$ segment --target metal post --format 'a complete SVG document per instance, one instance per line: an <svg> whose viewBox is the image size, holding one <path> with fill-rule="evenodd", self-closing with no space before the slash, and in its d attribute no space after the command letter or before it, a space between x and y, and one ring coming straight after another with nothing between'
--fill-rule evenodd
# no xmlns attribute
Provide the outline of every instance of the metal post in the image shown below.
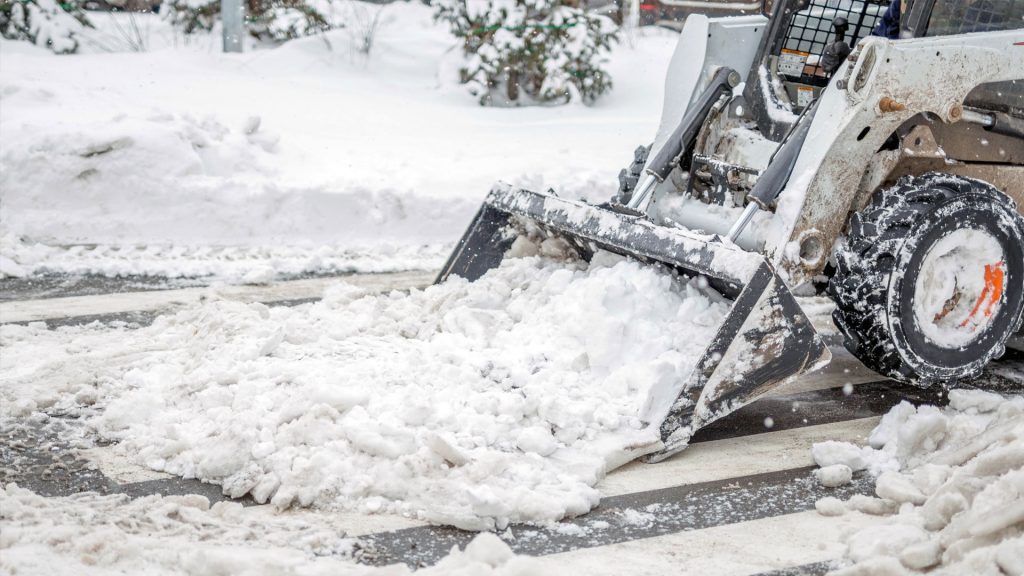
<svg viewBox="0 0 1024 576"><path fill-rule="evenodd" d="M640 23L640 0L630 0L626 21L630 30L635 31L639 29Z"/></svg>
<svg viewBox="0 0 1024 576"><path fill-rule="evenodd" d="M234 52L238 53L242 52L243 48L244 22L245 8L242 0L221 0L221 18L223 30L223 52L228 53Z"/></svg>

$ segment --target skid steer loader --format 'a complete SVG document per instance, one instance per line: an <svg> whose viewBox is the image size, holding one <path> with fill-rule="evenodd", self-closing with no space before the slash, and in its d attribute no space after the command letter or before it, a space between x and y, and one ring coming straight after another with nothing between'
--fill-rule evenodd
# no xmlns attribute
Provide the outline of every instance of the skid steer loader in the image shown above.
<svg viewBox="0 0 1024 576"><path fill-rule="evenodd" d="M518 234L537 230L570 241L584 258L603 249L705 278L733 307L686 382L661 392L670 402L653 403L645 421L660 426L662 446L649 460L659 460L683 448L695 431L800 374L826 365L832 355L793 295L828 294L837 306L832 316L850 352L884 376L924 386L971 378L1019 338L1024 307L1024 144L1024 0L902 0L898 40L870 35L889 4L878 0L774 0L758 15L715 19L688 17L667 74L662 120L652 146L639 148L633 165L620 176L620 192L604 204L594 205L496 184L441 272L438 282L454 274L473 281L498 264Z"/></svg>

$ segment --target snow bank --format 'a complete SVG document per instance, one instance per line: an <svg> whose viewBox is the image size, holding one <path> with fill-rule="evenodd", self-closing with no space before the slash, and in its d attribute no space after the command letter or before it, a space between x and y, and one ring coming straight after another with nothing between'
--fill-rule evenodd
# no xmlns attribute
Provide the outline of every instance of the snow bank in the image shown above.
<svg viewBox="0 0 1024 576"><path fill-rule="evenodd" d="M617 89L597 105L498 110L483 108L449 78L455 38L432 21L430 7L414 2L397 2L381 8L381 23L370 58L353 53L351 31L343 30L234 56L217 53L219 38L191 37L186 45L154 25L149 53L94 53L61 57L6 41L0 51L0 125L4 125L0 167L0 253L15 273L74 272L193 275L224 267L224 275L243 276L255 267L283 265L285 273L340 269L367 271L408 267L416 250L442 254L466 228L486 193L498 179L534 189L554 188L564 195L604 200L615 191L617 172L637 145L649 140L657 124L661 86L675 35L653 30L640 37L635 48L617 47L609 64ZM434 256L415 263L417 268L437 268L443 260ZM204 251L232 253L229 258L206 257ZM92 49L103 50L113 41L97 39ZM138 15L144 27L156 16ZM275 250L293 255L280 260ZM80 260L73 251L90 253ZM333 256L316 260L321 251Z"/></svg>
<svg viewBox="0 0 1024 576"><path fill-rule="evenodd" d="M366 296L343 284L328 292L322 302L288 309L219 301L156 320L150 327L129 331L71 327L48 332L44 326L0 326L3 412L11 409L13 399L30 399L51 410L74 411L83 388L102 410L89 421L104 437L120 440L119 449L153 469L220 484L233 498L247 494L281 508L297 505L395 513L471 529L501 528L510 522L546 523L589 511L599 500L594 486L608 470L656 447L658 424L639 420L654 392L684 380L727 311L727 305L706 295L696 286L658 269L600 253L590 265L534 257L511 258L472 285L458 278L422 291Z"/></svg>
<svg viewBox="0 0 1024 576"><path fill-rule="evenodd" d="M815 458L847 454L847 465L856 466L858 460L876 475L876 499L862 497L848 502L846 507L873 514L892 515L886 524L854 533L848 540L847 558L853 565L834 573L843 576L878 574L912 574L927 570L929 574L1004 574L1016 576L1024 574L1024 396L1007 397L980 391L954 390L949 393L949 407L942 409L931 406L914 407L905 402L893 408L869 437L870 446L863 449L835 442L815 446ZM834 501L818 505L819 512L830 516L843 513Z"/></svg>
<svg viewBox="0 0 1024 576"><path fill-rule="evenodd" d="M330 517L274 515L227 501L211 505L204 496L152 496L131 500L123 495L102 496L91 492L63 498L45 498L12 484L0 488L0 517L4 527L0 542L0 571L11 574L71 574L93 576L133 573L157 576L175 574L201 576L218 574L273 575L338 575L397 576L413 572L403 565L375 569L355 563L364 552L357 540L346 538L340 529L330 523ZM480 534L462 551L456 549L433 567L415 572L423 576L457 574L468 576L542 574L541 568L531 558L515 556L504 542L491 533Z"/></svg>

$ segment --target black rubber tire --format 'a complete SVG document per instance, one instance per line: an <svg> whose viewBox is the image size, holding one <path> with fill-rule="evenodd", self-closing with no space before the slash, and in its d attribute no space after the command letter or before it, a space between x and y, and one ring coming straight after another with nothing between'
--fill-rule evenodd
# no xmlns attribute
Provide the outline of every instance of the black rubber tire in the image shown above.
<svg viewBox="0 0 1024 576"><path fill-rule="evenodd" d="M631 164L627 168L623 168L618 175L619 187L615 197L615 201L621 204L627 204L632 195L632 193L638 183L641 176L643 168L646 163L651 147L640 145L634 152L634 158Z"/></svg>
<svg viewBox="0 0 1024 576"><path fill-rule="evenodd" d="M924 386L936 383L951 383L976 377L988 362L1002 355L1008 338L1020 330L1024 305L1024 223L1013 201L989 184L978 180L936 173L901 178L894 187L875 193L868 207L851 218L846 244L835 252L836 269L827 290L837 307L832 317L845 338L845 347L870 369L899 381ZM961 349L938 346L924 335L914 315L914 289L926 254L933 245L954 230L964 228L982 229L999 242L1006 256L1003 304L983 332Z"/></svg>

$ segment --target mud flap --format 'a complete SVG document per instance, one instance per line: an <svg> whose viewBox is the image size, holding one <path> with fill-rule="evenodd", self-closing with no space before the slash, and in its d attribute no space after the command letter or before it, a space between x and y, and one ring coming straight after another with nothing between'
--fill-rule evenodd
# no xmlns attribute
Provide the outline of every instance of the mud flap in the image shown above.
<svg viewBox="0 0 1024 576"><path fill-rule="evenodd" d="M519 233L530 225L571 242L586 259L599 248L647 262L664 264L688 276L704 276L710 285L734 304L687 379L666 389L652 391L641 416L646 422L660 426L662 447L647 458L655 462L683 449L697 430L754 400L800 374L826 365L832 356L789 290L764 256L691 231L657 226L645 218L621 214L604 208L499 184L492 190L439 275L437 283L454 274L472 282L499 264Z"/></svg>

